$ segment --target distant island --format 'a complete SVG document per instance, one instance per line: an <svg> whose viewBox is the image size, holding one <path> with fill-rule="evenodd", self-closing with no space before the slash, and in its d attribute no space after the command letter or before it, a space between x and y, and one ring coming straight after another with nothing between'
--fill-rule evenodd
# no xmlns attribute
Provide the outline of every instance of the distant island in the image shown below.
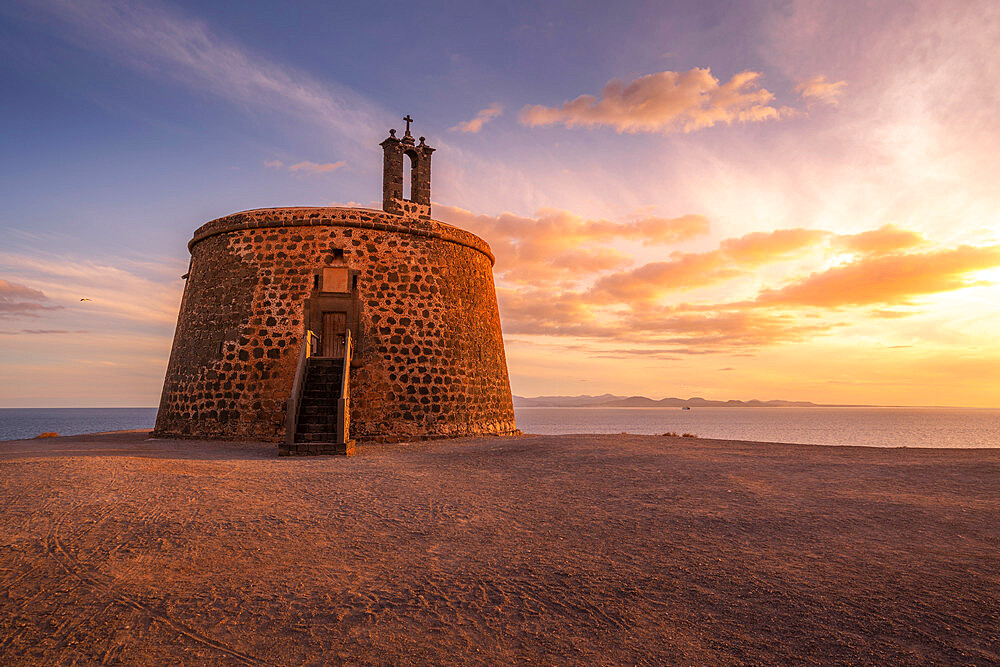
<svg viewBox="0 0 1000 667"><path fill-rule="evenodd" d="M574 396L549 396L529 397L513 396L514 407L594 407L606 408L629 407L677 407L681 408L706 407L876 407L872 406L839 404L818 404L806 401L770 400L765 401L753 399L747 401L733 400L712 400L696 397L686 399L674 398L667 398L656 400L643 396L633 396L627 397L608 394L597 396L584 395Z"/></svg>

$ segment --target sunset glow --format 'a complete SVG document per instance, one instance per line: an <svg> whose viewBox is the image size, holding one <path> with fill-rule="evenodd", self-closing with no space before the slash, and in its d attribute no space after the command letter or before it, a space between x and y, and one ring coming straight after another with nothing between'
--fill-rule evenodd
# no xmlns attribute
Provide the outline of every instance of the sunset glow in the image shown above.
<svg viewBox="0 0 1000 667"><path fill-rule="evenodd" d="M433 217L479 234L491 245L512 390L516 395L599 394L814 401L818 403L1000 407L1000 185L1000 71L993 65L1000 36L1000 5L994 2L826 3L656 3L619 10L603 3L462 10L402 5L392 11L316 6L275 17L279 2L242 17L192 2L42 2L8 2L0 11L0 75L5 90L0 225L0 406L157 405L178 308L191 231L209 219L255 207L344 204L379 207L381 139L408 112L435 148Z"/></svg>

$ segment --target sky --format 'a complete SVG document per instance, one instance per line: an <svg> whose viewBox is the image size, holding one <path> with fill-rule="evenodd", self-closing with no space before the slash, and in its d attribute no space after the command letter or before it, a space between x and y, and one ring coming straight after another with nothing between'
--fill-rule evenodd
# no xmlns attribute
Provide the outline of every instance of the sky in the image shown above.
<svg viewBox="0 0 1000 667"><path fill-rule="evenodd" d="M195 228L221 215L258 207L346 204L377 208L381 193L381 140L409 113L435 152L432 194L434 217L477 233L491 244L512 389L517 396L599 394L814 401L818 403L1000 407L1000 58L1000 5L994 1L781 2L192 2L5 0L0 12L0 407L157 406L188 262L186 244Z"/></svg>

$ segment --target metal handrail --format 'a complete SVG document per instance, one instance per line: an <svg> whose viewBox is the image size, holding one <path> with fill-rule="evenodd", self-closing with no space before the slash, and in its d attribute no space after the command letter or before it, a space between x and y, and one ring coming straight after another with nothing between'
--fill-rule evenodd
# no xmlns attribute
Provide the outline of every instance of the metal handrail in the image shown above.
<svg viewBox="0 0 1000 667"><path fill-rule="evenodd" d="M308 358L317 354L319 350L320 339L313 331L307 330L301 347L291 392L286 407L286 444L293 445L294 441L304 385L307 362Z"/></svg>
<svg viewBox="0 0 1000 667"><path fill-rule="evenodd" d="M307 350L306 357L316 356L319 354L321 341L319 336L311 330L306 330L306 348Z"/></svg>
<svg viewBox="0 0 1000 667"><path fill-rule="evenodd" d="M346 444L349 439L349 402L350 398L349 373L353 355L353 342L350 329L347 329L345 337L341 388L337 406L337 444Z"/></svg>

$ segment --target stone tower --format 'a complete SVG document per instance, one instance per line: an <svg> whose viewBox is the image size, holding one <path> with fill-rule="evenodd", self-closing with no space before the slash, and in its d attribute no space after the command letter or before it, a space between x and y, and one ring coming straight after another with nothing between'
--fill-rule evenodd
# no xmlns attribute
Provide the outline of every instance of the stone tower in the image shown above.
<svg viewBox="0 0 1000 667"><path fill-rule="evenodd" d="M516 432L492 270L493 256L487 243L474 234L430 218L430 147L413 139L408 126L401 140L392 129L383 143L383 210L337 207L256 209L226 216L201 225L188 244L191 260L163 390L154 436L279 441L282 454L342 452L350 439L386 441ZM404 163L409 159L410 198L403 198Z"/></svg>

